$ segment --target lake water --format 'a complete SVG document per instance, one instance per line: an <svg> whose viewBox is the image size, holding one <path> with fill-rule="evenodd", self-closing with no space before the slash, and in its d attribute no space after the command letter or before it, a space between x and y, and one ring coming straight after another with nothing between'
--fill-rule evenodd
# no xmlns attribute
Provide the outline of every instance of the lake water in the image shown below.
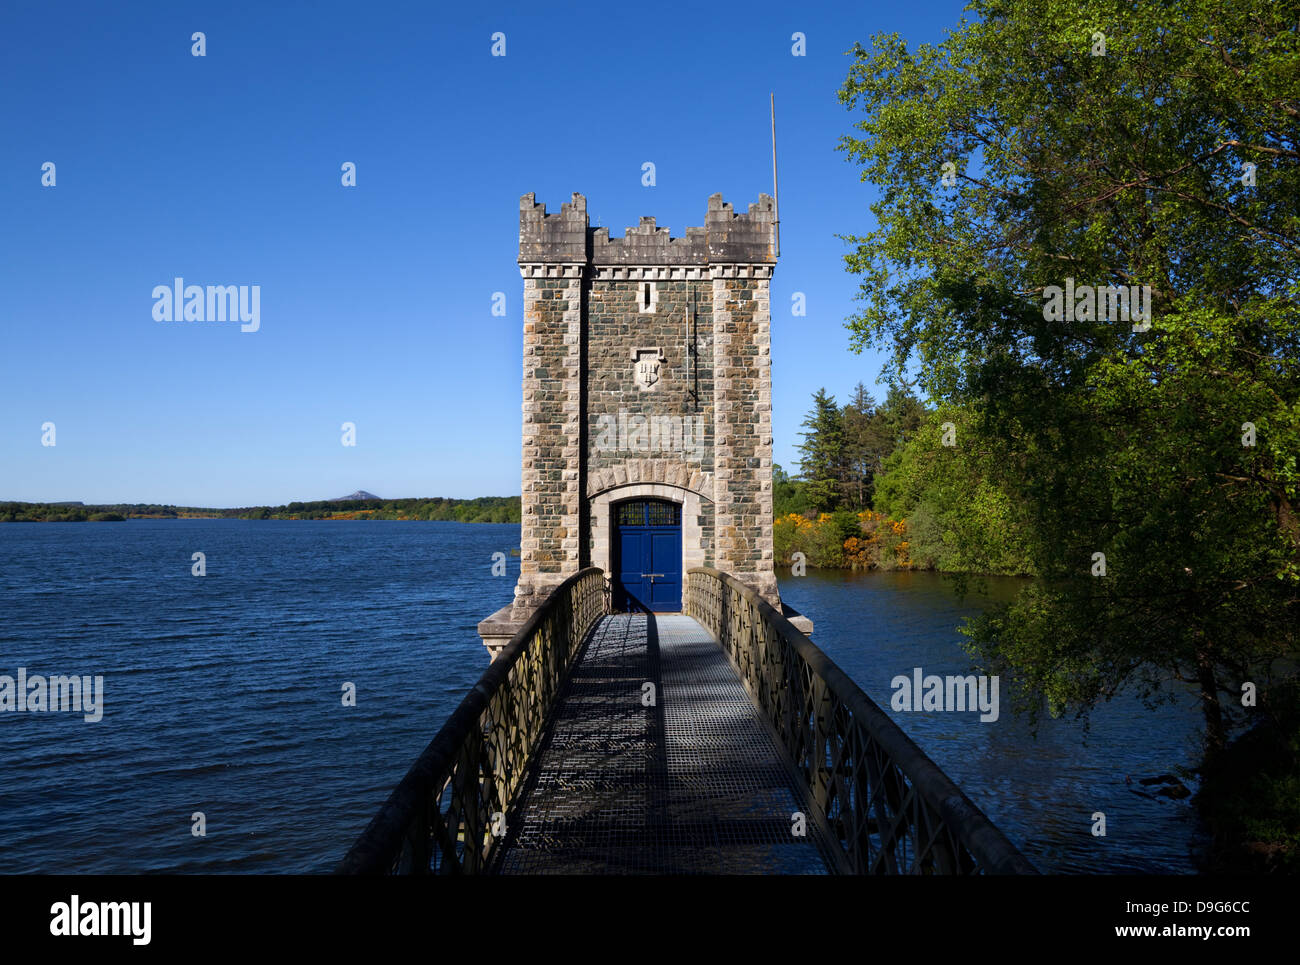
<svg viewBox="0 0 1300 965"><path fill-rule="evenodd" d="M966 793L1041 871L1079 873L1195 873L1190 847L1204 835L1189 799L1151 798L1138 781L1195 765L1204 721L1190 689L1180 689L1178 702L1151 712L1138 699L1120 696L1093 712L1090 730L1072 717L1041 720L1036 738L1026 720L1011 713L1011 694L1001 688L1001 712L996 722L980 722L978 713L895 712L890 705L892 678L912 674L915 667L940 676L972 672L957 628L980 608L980 596L959 601L948 578L930 573L809 572L806 577L781 579L782 598L815 621L813 641L859 684ZM1022 581L1009 578L987 579L988 599L1010 599ZM1092 835L1094 812L1105 814L1106 837Z"/></svg>
<svg viewBox="0 0 1300 965"><path fill-rule="evenodd" d="M76 713L0 713L0 850L8 873L329 872L488 663L475 624L510 600L517 570L518 525L394 522L136 520L114 524L13 524L0 526L0 673L103 675L104 719L92 724ZM1153 715L1135 702L1117 700L1095 714L1091 736L1070 720L1046 721L1036 740L1006 709L997 723L981 724L973 714L892 714L923 748L1043 871L1190 872L1189 847L1198 832L1188 803L1141 798L1123 778L1159 774L1194 760L1197 717L1190 699ZM886 709L892 677L916 666L938 675L966 670L955 626L975 605L960 603L942 578L927 574L833 574L782 579L782 594L816 622L815 640ZM1090 835L1092 812L1106 812L1108 837ZM492 554L507 553L508 574L491 576ZM205 553L206 576L191 576L193 553ZM342 706L344 684L355 685L356 707ZM194 813L202 811L206 836L193 835Z"/></svg>

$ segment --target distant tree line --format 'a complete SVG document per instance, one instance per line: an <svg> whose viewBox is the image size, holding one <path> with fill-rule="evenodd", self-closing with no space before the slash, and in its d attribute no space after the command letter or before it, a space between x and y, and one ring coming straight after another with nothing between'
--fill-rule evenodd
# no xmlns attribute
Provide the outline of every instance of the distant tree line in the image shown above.
<svg viewBox="0 0 1300 965"><path fill-rule="evenodd" d="M508 497L483 497L466 500L443 498L418 498L387 500L355 500L292 502L286 505L220 509L152 504L81 505L77 504L9 502L0 503L0 522L59 522L120 521L130 518L351 519L386 519L473 522L516 523L520 522L520 496Z"/></svg>

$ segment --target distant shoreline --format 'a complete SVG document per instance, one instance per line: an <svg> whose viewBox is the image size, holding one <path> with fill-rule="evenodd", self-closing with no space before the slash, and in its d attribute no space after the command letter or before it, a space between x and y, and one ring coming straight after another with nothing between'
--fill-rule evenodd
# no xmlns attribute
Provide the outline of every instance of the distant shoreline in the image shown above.
<svg viewBox="0 0 1300 965"><path fill-rule="evenodd" d="M0 520L0 522L25 523L120 522L131 520L204 520L249 521L277 520L282 521L391 521L414 522L453 522L467 524L494 522L498 524L517 524L519 520L507 521L439 519L428 519L400 516L395 517L348 514L324 517L274 516L268 517L249 517L206 515L150 516L144 515L123 516L116 514L97 514L81 519L22 519Z"/></svg>
<svg viewBox="0 0 1300 965"><path fill-rule="evenodd" d="M482 497L466 500L443 498L374 499L354 500L349 499L291 503L279 506L263 506L220 509L152 504L101 504L0 502L0 522L120 522L129 519L249 519L429 521L520 523L520 496L507 497Z"/></svg>

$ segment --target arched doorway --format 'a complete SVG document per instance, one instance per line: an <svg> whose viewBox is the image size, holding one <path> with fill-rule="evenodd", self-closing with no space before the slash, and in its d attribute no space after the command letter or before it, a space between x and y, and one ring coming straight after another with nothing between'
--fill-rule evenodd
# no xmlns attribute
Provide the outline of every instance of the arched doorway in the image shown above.
<svg viewBox="0 0 1300 965"><path fill-rule="evenodd" d="M612 507L613 592L615 609L658 612L677 612L681 611L683 568L681 504L665 499L641 498L616 503Z"/></svg>

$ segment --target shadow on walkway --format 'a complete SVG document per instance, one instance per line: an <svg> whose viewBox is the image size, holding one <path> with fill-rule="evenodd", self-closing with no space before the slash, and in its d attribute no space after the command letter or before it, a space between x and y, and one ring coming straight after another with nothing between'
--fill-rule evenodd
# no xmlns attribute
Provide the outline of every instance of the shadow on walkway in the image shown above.
<svg viewBox="0 0 1300 965"><path fill-rule="evenodd" d="M719 645L699 623L687 616L636 613L607 615L592 631L574 667L515 810L507 816L508 835L495 864L499 873L677 874L778 873L826 873L831 867L827 842L813 820L807 820L805 837L793 834L795 812L809 813L806 795Z"/></svg>

